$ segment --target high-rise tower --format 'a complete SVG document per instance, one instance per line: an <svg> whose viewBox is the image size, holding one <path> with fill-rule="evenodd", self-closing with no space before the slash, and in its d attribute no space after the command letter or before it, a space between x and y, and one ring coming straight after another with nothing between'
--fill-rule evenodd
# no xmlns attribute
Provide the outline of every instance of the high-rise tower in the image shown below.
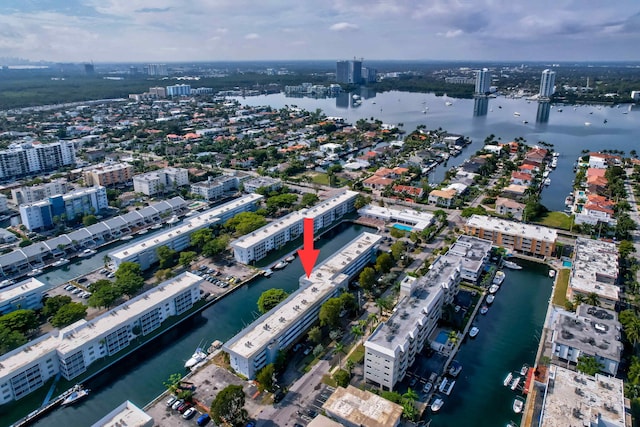
<svg viewBox="0 0 640 427"><path fill-rule="evenodd" d="M540 98L544 98L547 99L551 97L555 91L555 72L548 69L545 69L542 73L541 78L540 89L539 94Z"/></svg>
<svg viewBox="0 0 640 427"><path fill-rule="evenodd" d="M484 95L490 92L491 78L492 78L491 74L487 68L484 68L476 72L475 91L475 95Z"/></svg>

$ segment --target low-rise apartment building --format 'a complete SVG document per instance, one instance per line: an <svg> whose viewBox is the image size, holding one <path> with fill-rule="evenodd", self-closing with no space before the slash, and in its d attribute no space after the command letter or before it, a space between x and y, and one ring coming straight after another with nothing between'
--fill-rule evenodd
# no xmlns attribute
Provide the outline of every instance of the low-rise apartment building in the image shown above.
<svg viewBox="0 0 640 427"><path fill-rule="evenodd" d="M148 291L105 313L89 321L81 320L60 330L55 330L12 351L0 356L0 404L4 404L21 398L44 385L50 379L60 373L63 378L70 381L87 371L90 365L108 356L112 356L128 346L139 336L144 336L159 328L165 320L173 316L179 315L190 309L200 298L200 285L204 279L187 272L162 283Z"/></svg>
<svg viewBox="0 0 640 427"><path fill-rule="evenodd" d="M171 191L189 184L188 169L169 167L168 168L160 169L155 171L133 176L134 191L150 196L167 191Z"/></svg>
<svg viewBox="0 0 640 427"><path fill-rule="evenodd" d="M367 390L361 390L349 384L347 388L338 387L322 406L328 417L339 422L341 426L354 427L396 427L400 425L401 418L403 411L403 407Z"/></svg>
<svg viewBox="0 0 640 427"><path fill-rule="evenodd" d="M37 185L20 187L11 190L12 198L16 206L24 204L32 203L46 199L53 196L65 194L72 188L64 178L63 178L53 180L50 182Z"/></svg>
<svg viewBox="0 0 640 427"><path fill-rule="evenodd" d="M468 220L465 226L464 230L466 234L493 241L494 245L504 247L518 253L530 256L535 256L541 258L549 257L554 253L557 236L557 231L553 229L542 226L526 224L493 217L478 215L473 215Z"/></svg>
<svg viewBox="0 0 640 427"><path fill-rule="evenodd" d="M245 192L250 193L254 193L260 188L266 188L270 192L278 190L282 187L282 182L280 179L268 177L258 177L246 180L243 184Z"/></svg>
<svg viewBox="0 0 640 427"><path fill-rule="evenodd" d="M572 301L578 294L584 298L593 293L597 296L601 306L608 309L615 309L619 300L620 290L617 281L619 273L618 264L618 249L615 243L577 237L575 246L570 277L566 297Z"/></svg>
<svg viewBox="0 0 640 427"><path fill-rule="evenodd" d="M192 194L196 194L202 197L206 200L214 200L219 199L227 195L231 192L238 189L239 185L239 179L235 176L223 175L215 178L209 177L207 180L191 184L190 191Z"/></svg>
<svg viewBox="0 0 640 427"><path fill-rule="evenodd" d="M303 229L303 218L314 218L314 233L332 224L354 209L354 200L359 193L352 191L346 191L312 207L294 212L231 242L231 246L234 250L235 259L239 262L246 264L259 260L265 257L269 251L280 248L290 241L302 235Z"/></svg>
<svg viewBox="0 0 640 427"><path fill-rule="evenodd" d="M414 363L416 355L422 350L428 339L433 333L442 314L442 309L445 304L451 304L458 291L460 282L464 279L474 281L478 280L488 260L492 242L468 236L461 236L445 255L438 257L431 265L426 275L416 279L407 275L401 283L400 300L391 316L386 322L382 322L364 343L365 351L364 374L365 380L387 390L392 390L405 376L408 369Z"/></svg>
<svg viewBox="0 0 640 427"><path fill-rule="evenodd" d="M195 231L218 224L223 224L238 213L255 210L259 201L264 197L256 194L250 194L223 204L186 220L180 224L148 238L117 249L118 250L109 253L110 258L116 267L125 262L134 262L139 264L143 271L159 260L157 252L158 247L165 246L176 251L181 251L191 246L191 236Z"/></svg>
<svg viewBox="0 0 640 427"><path fill-rule="evenodd" d="M24 204L19 207L22 222L29 231L53 228L56 222L61 220L66 217L67 220L73 220L89 214L96 214L109 206L105 187L98 186L96 187L84 188L66 194L49 197L50 198L29 204Z"/></svg>
<svg viewBox="0 0 640 427"><path fill-rule="evenodd" d="M413 209L403 208L397 209L389 207L383 207L373 204L369 204L359 209L358 214L363 217L383 221L391 227L399 228L403 230L420 232L432 225L433 225L435 216L432 213L424 211L418 211Z"/></svg>
<svg viewBox="0 0 640 427"><path fill-rule="evenodd" d="M42 307L42 303L43 295L50 286L34 278L20 282L6 288L0 289L0 316L19 309L25 309L36 310Z"/></svg>
<svg viewBox="0 0 640 427"><path fill-rule="evenodd" d="M224 345L224 349L230 356L230 365L238 373L248 378L254 378L257 372L266 365L274 362L279 351L285 349L297 340L314 324L318 321L318 314L323 303L347 287L350 280L368 264L374 261L381 236L365 232L350 242L329 258L315 267L309 278L303 275L300 279L300 288L290 295L285 300L241 331Z"/></svg>
<svg viewBox="0 0 640 427"><path fill-rule="evenodd" d="M106 164L96 165L83 171L83 178L86 186L96 186L96 185L108 187L128 183L133 179L134 173L134 169L132 165L127 163L104 163Z"/></svg>

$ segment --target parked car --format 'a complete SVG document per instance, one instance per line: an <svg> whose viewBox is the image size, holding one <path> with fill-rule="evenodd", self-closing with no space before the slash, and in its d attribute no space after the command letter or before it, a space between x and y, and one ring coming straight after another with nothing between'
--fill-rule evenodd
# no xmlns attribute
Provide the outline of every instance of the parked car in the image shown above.
<svg viewBox="0 0 640 427"><path fill-rule="evenodd" d="M278 403L279 402L284 398L285 394L281 389L278 389L274 394L274 403Z"/></svg>
<svg viewBox="0 0 640 427"><path fill-rule="evenodd" d="M423 392L426 394L430 392L432 390L433 386L434 385L430 382L428 382L424 385L423 390Z"/></svg>
<svg viewBox="0 0 640 427"><path fill-rule="evenodd" d="M416 377L414 377L410 380L409 385L409 387L413 387L417 384L418 380Z"/></svg>
<svg viewBox="0 0 640 427"><path fill-rule="evenodd" d="M76 288L70 292L73 293L71 294L78 295L83 292L83 290L79 288Z"/></svg>
<svg viewBox="0 0 640 427"><path fill-rule="evenodd" d="M170 407L176 402L177 398L175 395L171 395L167 400L166 402L166 406L169 407Z"/></svg>
<svg viewBox="0 0 640 427"><path fill-rule="evenodd" d="M210 421L210 417L207 413L203 414L197 419L196 424L199 426L204 426Z"/></svg>
<svg viewBox="0 0 640 427"><path fill-rule="evenodd" d="M182 417L185 419L190 419L195 415L197 411L195 407L190 407L183 413Z"/></svg>
<svg viewBox="0 0 640 427"><path fill-rule="evenodd" d="M74 289L76 287L70 284L69 284L67 285L63 288L63 289L67 291L70 291Z"/></svg>
<svg viewBox="0 0 640 427"><path fill-rule="evenodd" d="M187 410L192 407L192 404L188 402L186 402L179 406L178 410L180 413L184 413Z"/></svg>
<svg viewBox="0 0 640 427"><path fill-rule="evenodd" d="M178 409L184 402L184 400L183 399L179 399L174 402L171 407L174 410L178 410Z"/></svg>

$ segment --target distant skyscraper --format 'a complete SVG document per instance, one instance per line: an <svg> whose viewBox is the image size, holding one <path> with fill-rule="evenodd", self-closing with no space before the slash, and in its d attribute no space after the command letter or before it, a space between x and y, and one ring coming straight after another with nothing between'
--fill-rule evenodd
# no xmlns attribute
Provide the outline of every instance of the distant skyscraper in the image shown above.
<svg viewBox="0 0 640 427"><path fill-rule="evenodd" d="M377 78L377 69L370 67L365 67L367 68L362 67L362 76L365 83L375 83Z"/></svg>
<svg viewBox="0 0 640 427"><path fill-rule="evenodd" d="M490 87L492 78L491 74L487 68L480 69L476 73L475 88L475 94L486 94L490 92Z"/></svg>
<svg viewBox="0 0 640 427"><path fill-rule="evenodd" d="M542 72L541 79L539 95L542 98L550 98L556 90L554 89L555 83L555 72L548 69L546 69Z"/></svg>
<svg viewBox="0 0 640 427"><path fill-rule="evenodd" d="M147 67L147 74L150 76L167 76L168 74L167 69L165 64L149 64Z"/></svg>
<svg viewBox="0 0 640 427"><path fill-rule="evenodd" d="M84 69L86 74L94 74L94 67L93 63L85 63L84 65Z"/></svg>
<svg viewBox="0 0 640 427"><path fill-rule="evenodd" d="M337 61L336 66L336 80L338 83L355 84L360 84L362 81L362 61L356 60L350 61Z"/></svg>

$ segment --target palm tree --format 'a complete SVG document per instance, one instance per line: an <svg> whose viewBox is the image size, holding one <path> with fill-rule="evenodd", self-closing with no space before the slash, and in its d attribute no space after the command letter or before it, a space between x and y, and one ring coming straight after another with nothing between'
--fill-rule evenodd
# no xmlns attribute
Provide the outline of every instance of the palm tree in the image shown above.
<svg viewBox="0 0 640 427"><path fill-rule="evenodd" d="M355 363L351 359L347 359L346 364L346 366L345 366L349 374L350 376Z"/></svg>
<svg viewBox="0 0 640 427"><path fill-rule="evenodd" d="M413 402L419 398L417 392L410 388L408 388L407 392L402 395L403 398Z"/></svg>
<svg viewBox="0 0 640 427"><path fill-rule="evenodd" d="M459 340L459 336L458 331L452 330L451 330L448 335L448 339L455 345L458 341Z"/></svg>
<svg viewBox="0 0 640 427"><path fill-rule="evenodd" d="M640 341L640 318L636 317L626 324L624 328L624 332L626 336L628 341L632 344L634 348Z"/></svg>
<svg viewBox="0 0 640 427"><path fill-rule="evenodd" d="M579 293L574 295L573 302L574 306L577 306L586 301L586 299L584 295Z"/></svg>
<svg viewBox="0 0 640 427"><path fill-rule="evenodd" d="M588 294L585 300L586 303L595 306L599 306L600 304L599 296L594 292L592 292Z"/></svg>
<svg viewBox="0 0 640 427"><path fill-rule="evenodd" d="M341 354L344 353L344 344L340 343L342 342L337 342L334 347L334 354L337 354L339 357L339 362L338 366L341 367Z"/></svg>
<svg viewBox="0 0 640 427"><path fill-rule="evenodd" d="M358 325L354 325L351 330L352 334L358 338L358 340L362 337L364 336L364 332L360 326Z"/></svg>

